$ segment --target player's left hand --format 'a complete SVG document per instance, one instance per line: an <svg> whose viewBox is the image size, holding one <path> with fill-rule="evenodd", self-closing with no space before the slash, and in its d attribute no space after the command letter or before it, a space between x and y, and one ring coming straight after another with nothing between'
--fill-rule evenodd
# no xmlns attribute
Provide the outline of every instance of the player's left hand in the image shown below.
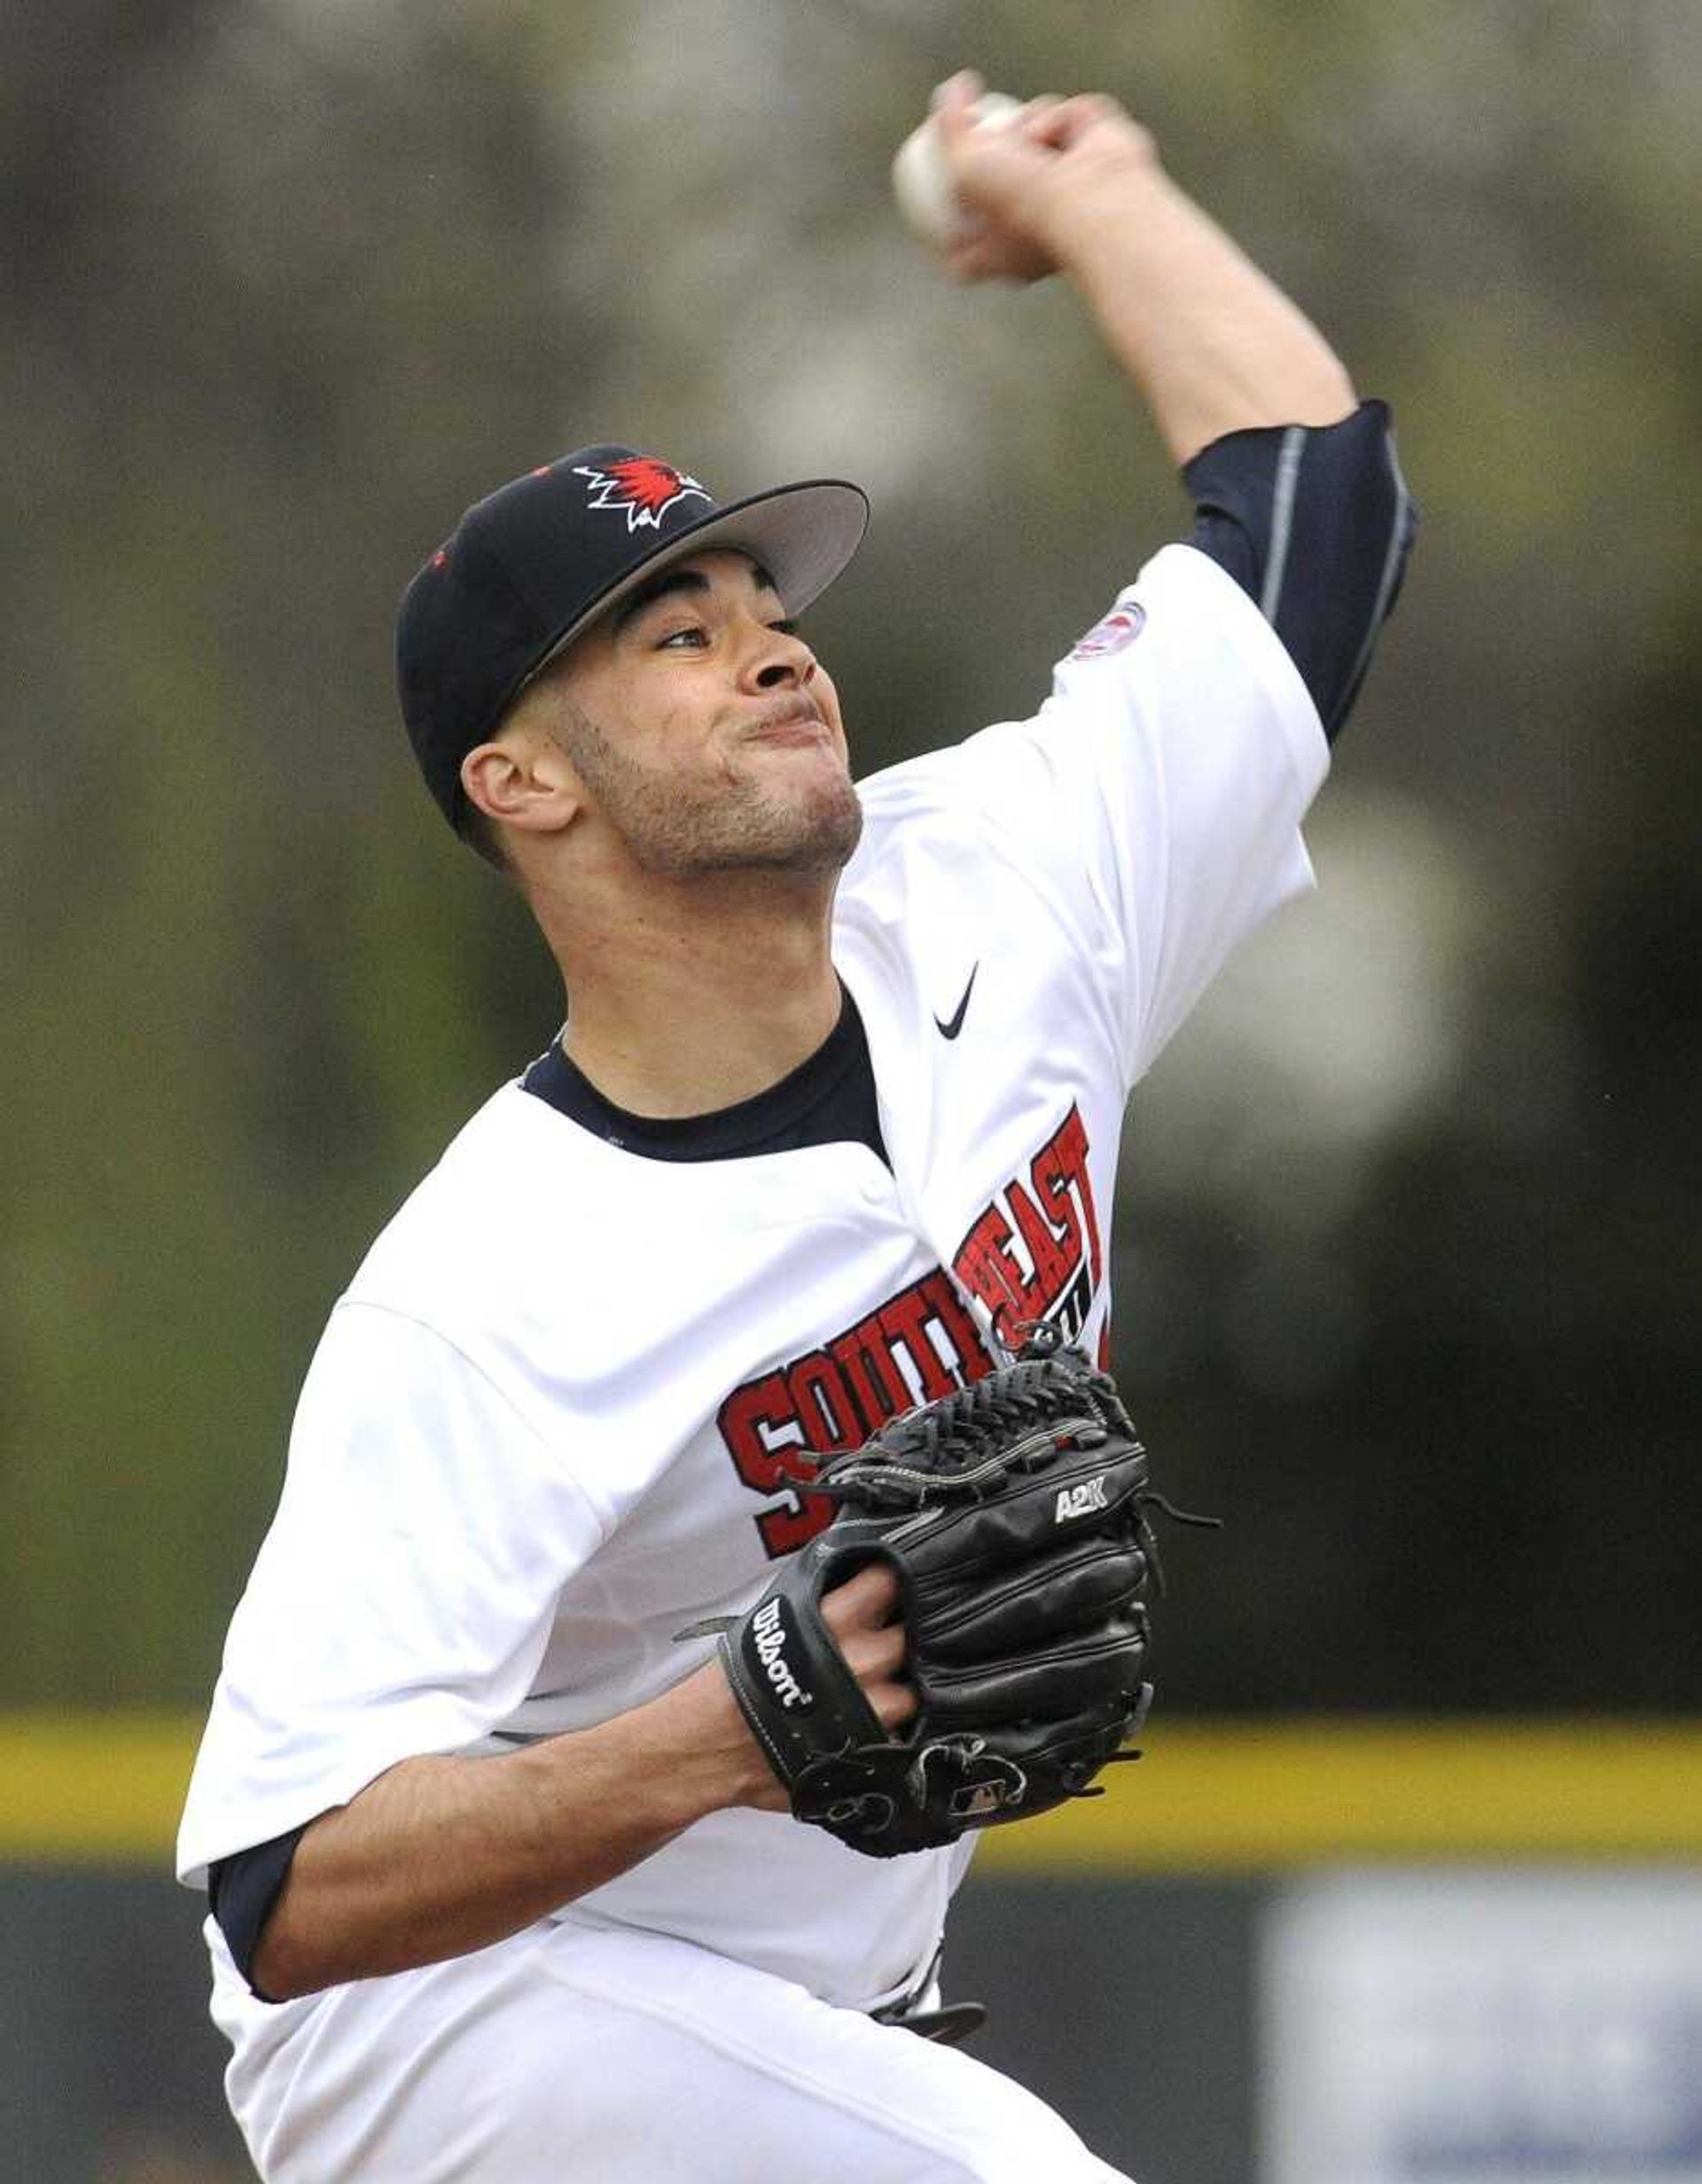
<svg viewBox="0 0 1702 2184"><path fill-rule="evenodd" d="M894 1731L915 1716L918 1704L916 1691L904 1678L906 1642L898 1577L890 1566L871 1563L824 1595L821 1604L822 1618L866 1700L886 1729Z"/></svg>
<svg viewBox="0 0 1702 2184"><path fill-rule="evenodd" d="M717 1656L677 1685L664 1701L670 1710L667 1732L678 1779L691 1767L706 1782L705 1811L738 1805L774 1812L789 1810L790 1796L754 1735ZM872 1562L823 1593L819 1605L822 1624L864 1702L887 1735L898 1734L917 1711L919 1697L907 1676L907 1641L898 1577L893 1568Z"/></svg>
<svg viewBox="0 0 1702 2184"><path fill-rule="evenodd" d="M944 254L949 270L963 281L1000 279L1029 284L1060 269L1066 258L1070 222L1126 193L1131 183L1158 169L1154 142L1114 98L1100 94L1034 98L1003 127L976 127L973 108L984 88L977 74L964 70L937 87L932 99L954 191L971 219Z"/></svg>
<svg viewBox="0 0 1702 2184"><path fill-rule="evenodd" d="M731 1693L799 1819L824 1828L857 1852L879 1858L949 1845L967 1830L1023 1819L1085 1792L1140 1727L1150 1697L1144 1591L1149 1572L1148 1458L1112 1380L1054 1329L1037 1328L1007 1366L887 1423L863 1447L825 1460L812 1484L839 1504L835 1520L782 1566L766 1593L745 1615L719 1621L721 1658Z"/></svg>

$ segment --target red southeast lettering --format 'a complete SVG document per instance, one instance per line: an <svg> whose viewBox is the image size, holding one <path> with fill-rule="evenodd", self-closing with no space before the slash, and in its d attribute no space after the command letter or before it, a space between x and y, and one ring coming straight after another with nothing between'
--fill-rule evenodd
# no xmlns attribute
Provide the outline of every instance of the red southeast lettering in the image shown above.
<svg viewBox="0 0 1702 2184"><path fill-rule="evenodd" d="M945 1366L927 1331L927 1322L932 1316L920 1283L914 1284L887 1301L878 1316L894 1352L901 1342L913 1361L923 1401L932 1401L951 1392L956 1384Z"/></svg>
<svg viewBox="0 0 1702 2184"><path fill-rule="evenodd" d="M1033 1262L1036 1285L1048 1305L1056 1299L1080 1259L1079 1237L1076 1250L1066 1255L1060 1248L1058 1233L1049 1225L1027 1189L1014 1179L1005 1191L1019 1232Z"/></svg>
<svg viewBox="0 0 1702 2184"><path fill-rule="evenodd" d="M1061 1127L1035 1163L1035 1177L1039 1183L1039 1159L1055 1152L1063 1174L1074 1184L1086 1229L1093 1284L1097 1291L1102 1279L1102 1254L1100 1233L1089 1163L1089 1141L1079 1109L1073 1104Z"/></svg>
<svg viewBox="0 0 1702 2184"><path fill-rule="evenodd" d="M835 1506L828 1497L804 1493L798 1482L815 1470L813 1457L802 1440L800 1424L783 1373L775 1370L734 1392L722 1405L716 1421L740 1480L765 1497L785 1493L788 1505L761 1512L755 1520L769 1556L777 1556L797 1548L831 1521ZM781 1439L789 1430L797 1438Z"/></svg>
<svg viewBox="0 0 1702 2184"><path fill-rule="evenodd" d="M845 1384L856 1406L864 1439L899 1410L909 1407L909 1397L891 1361L876 1313L828 1345L828 1353L842 1374Z"/></svg>
<svg viewBox="0 0 1702 2184"><path fill-rule="evenodd" d="M987 1208L972 1228L953 1262L957 1275L991 1314L995 1333L1008 1349L1017 1346L1013 1339L1020 1323L1038 1314L1034 1286L1009 1250L1013 1233L1002 1208L995 1204Z"/></svg>
<svg viewBox="0 0 1702 2184"><path fill-rule="evenodd" d="M855 1410L837 1366L824 1351L816 1351L795 1361L786 1374L786 1386L808 1447L819 1455L834 1453L860 1445Z"/></svg>
<svg viewBox="0 0 1702 2184"><path fill-rule="evenodd" d="M936 1268L918 1285L921 1295L945 1330L956 1353L958 1377L966 1384L978 1379L992 1369L994 1361L977 1325L963 1304L957 1288L943 1268Z"/></svg>

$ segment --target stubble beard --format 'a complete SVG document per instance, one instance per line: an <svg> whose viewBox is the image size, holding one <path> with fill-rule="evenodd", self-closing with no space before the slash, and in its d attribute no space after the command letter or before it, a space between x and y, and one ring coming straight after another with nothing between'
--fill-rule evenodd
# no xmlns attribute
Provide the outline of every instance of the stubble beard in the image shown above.
<svg viewBox="0 0 1702 2184"><path fill-rule="evenodd" d="M714 792L683 793L680 783L652 773L618 748L588 714L567 706L557 731L561 745L640 871L675 880L744 871L829 876L842 870L860 840L864 815L855 787L841 768L829 779L814 780L788 797L744 777L719 784Z"/></svg>

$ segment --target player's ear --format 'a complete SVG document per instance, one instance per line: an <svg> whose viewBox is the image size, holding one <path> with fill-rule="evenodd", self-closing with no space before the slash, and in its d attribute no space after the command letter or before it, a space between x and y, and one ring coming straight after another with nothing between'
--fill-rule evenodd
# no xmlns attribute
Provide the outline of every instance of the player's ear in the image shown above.
<svg viewBox="0 0 1702 2184"><path fill-rule="evenodd" d="M547 834L565 831L583 808L584 792L578 773L558 743L531 726L511 725L493 739L473 748L463 760L460 771L461 785L470 803L491 819L527 833Z"/></svg>

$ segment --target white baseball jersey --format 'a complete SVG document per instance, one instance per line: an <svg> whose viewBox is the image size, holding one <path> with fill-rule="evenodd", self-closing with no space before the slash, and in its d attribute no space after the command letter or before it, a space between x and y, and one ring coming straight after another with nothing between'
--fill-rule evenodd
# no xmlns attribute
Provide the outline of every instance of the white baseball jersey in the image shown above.
<svg viewBox="0 0 1702 2184"><path fill-rule="evenodd" d="M830 1511L785 1478L792 1452L854 1446L893 1411L963 1384L994 1361L993 1330L1044 1315L1102 1350L1110 1301L1108 1225L1125 1098L1234 945L1310 875L1298 826L1328 759L1314 705L1277 638L1233 580L1196 550L1167 547L1063 664L1040 712L864 783L865 834L837 893L832 956L865 1024L890 1166L859 1143L682 1165L622 1150L511 1083L476 1113L383 1234L333 1312L301 1393L281 1504L234 1620L179 1839L180 1876L199 1884L210 1861L297 1827L415 1753L489 1754L605 1720L660 1693L706 1658L710 1642L675 1642L687 1624L743 1610ZM859 2008L898 1993L933 1956L964 1850L870 1860L790 1817L739 1810L712 1815L560 1916L680 1938Z"/></svg>

